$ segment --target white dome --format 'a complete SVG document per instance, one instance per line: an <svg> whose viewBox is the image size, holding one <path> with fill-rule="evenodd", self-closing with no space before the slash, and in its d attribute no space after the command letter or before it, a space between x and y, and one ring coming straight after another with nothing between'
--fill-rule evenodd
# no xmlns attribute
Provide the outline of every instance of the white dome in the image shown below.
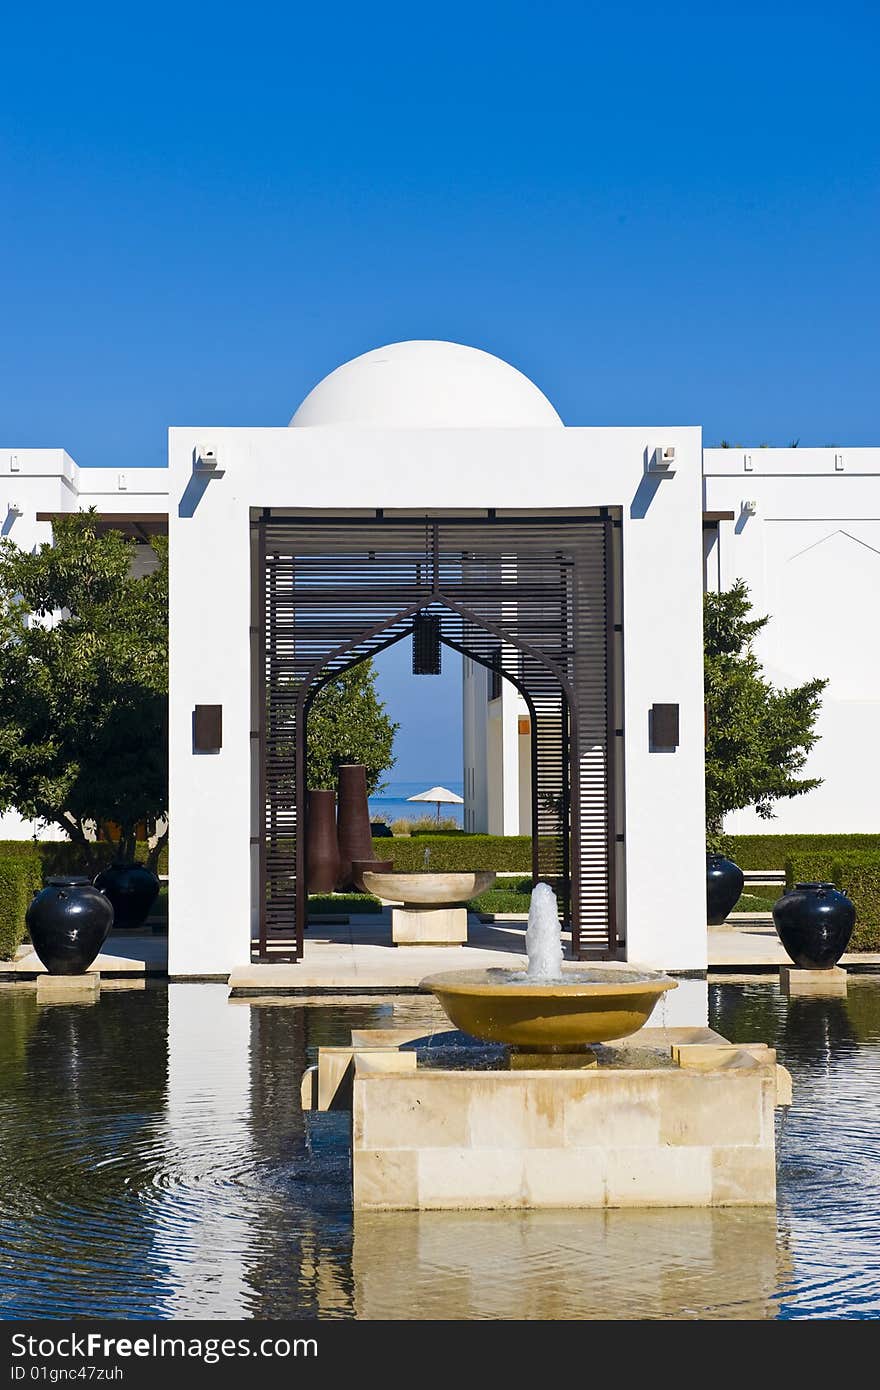
<svg viewBox="0 0 880 1390"><path fill-rule="evenodd" d="M561 426L562 421L546 397L528 378L506 362L479 349L443 341L399 342L364 354L335 369L310 392L289 422L292 427L333 426L370 426L390 428L475 427L536 427Z"/></svg>

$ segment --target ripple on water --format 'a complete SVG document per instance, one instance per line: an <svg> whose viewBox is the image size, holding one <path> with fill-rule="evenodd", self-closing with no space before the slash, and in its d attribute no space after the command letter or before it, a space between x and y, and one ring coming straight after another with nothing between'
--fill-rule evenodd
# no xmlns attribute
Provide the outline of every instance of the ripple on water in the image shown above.
<svg viewBox="0 0 880 1390"><path fill-rule="evenodd" d="M880 1308L880 1249L873 1235L880 1196L880 981L852 978L846 1000L785 1000L772 984L711 986L711 1025L735 1041L768 1040L795 1077L795 1106L779 1115L779 1210L485 1213L401 1213L351 1216L346 1115L302 1116L298 1097L300 1076L320 1045L347 1041L350 1030L404 1023L433 1032L439 1017L431 1000L306 1007L299 1005L230 1006L223 987L192 985L106 993L96 1006L37 1008L33 992L0 989L0 1316L215 1317L874 1317Z"/></svg>

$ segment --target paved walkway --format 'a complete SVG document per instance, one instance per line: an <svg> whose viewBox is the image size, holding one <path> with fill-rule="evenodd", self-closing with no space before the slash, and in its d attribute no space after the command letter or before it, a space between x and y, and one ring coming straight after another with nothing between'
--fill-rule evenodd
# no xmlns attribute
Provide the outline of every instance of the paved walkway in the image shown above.
<svg viewBox="0 0 880 1390"><path fill-rule="evenodd" d="M228 981L232 990L382 990L416 989L425 976L442 970L521 966L525 952L525 920L520 918L484 923L473 913L469 918L469 940L466 947L392 946L389 912L370 916L353 914L348 923L313 924L307 933L304 960L298 964L243 964L232 971ZM771 914L757 914L708 929L709 971L774 971L789 961L774 931ZM167 973L167 937L150 933L119 933L112 936L90 970L107 977L130 978ZM0 962L0 975L22 980L33 979L45 970L29 946L20 949L14 962ZM841 965L857 969L880 969L880 953L845 954Z"/></svg>
<svg viewBox="0 0 880 1390"><path fill-rule="evenodd" d="M708 953L710 970L724 967L749 969L764 968L771 970L791 963L776 934L771 914L755 913L741 920L731 919L721 927L709 927L708 932ZM841 961L841 966L860 968L880 968L880 953L857 952L844 954Z"/></svg>
<svg viewBox="0 0 880 1390"><path fill-rule="evenodd" d="M393 946L391 939L390 909L378 914L353 914L347 924L311 924L306 934L303 960L296 964L270 963L238 966L228 978L232 990L287 989L416 989L424 976L444 970L498 968L521 965L525 954L525 919L485 924L474 914L469 914L467 946ZM563 940L570 944L570 934L564 933Z"/></svg>
<svg viewBox="0 0 880 1390"><path fill-rule="evenodd" d="M89 972L105 975L132 976L151 974L163 975L167 972L168 936L131 931L111 934L105 950L98 955ZM0 975L11 975L25 979L45 973L45 969L30 946L20 947L14 961L0 961Z"/></svg>

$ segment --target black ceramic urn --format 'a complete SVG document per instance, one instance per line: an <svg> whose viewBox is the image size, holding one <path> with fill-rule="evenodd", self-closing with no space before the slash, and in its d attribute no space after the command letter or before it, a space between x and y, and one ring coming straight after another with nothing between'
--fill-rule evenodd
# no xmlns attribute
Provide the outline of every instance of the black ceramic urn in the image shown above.
<svg viewBox="0 0 880 1390"><path fill-rule="evenodd" d="M812 970L832 969L847 948L855 923L855 909L851 900L831 883L798 883L773 906L774 923L781 943L796 966Z"/></svg>
<svg viewBox="0 0 880 1390"><path fill-rule="evenodd" d="M156 874L143 864L132 862L116 862L100 872L94 880L95 886L105 893L113 905L115 916L115 928L139 928L145 921L159 893L160 882Z"/></svg>
<svg viewBox="0 0 880 1390"><path fill-rule="evenodd" d="M722 925L742 894L744 879L741 869L732 861L717 853L707 853L707 921L710 926Z"/></svg>
<svg viewBox="0 0 880 1390"><path fill-rule="evenodd" d="M113 925L114 913L110 899L85 877L68 875L49 878L43 888L36 893L27 911L26 922L35 952L51 975L84 974L97 956Z"/></svg>

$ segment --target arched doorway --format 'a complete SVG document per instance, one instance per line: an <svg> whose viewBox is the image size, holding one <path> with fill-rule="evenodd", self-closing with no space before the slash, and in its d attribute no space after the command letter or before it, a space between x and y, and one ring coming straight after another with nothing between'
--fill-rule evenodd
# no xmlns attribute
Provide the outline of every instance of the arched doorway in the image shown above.
<svg viewBox="0 0 880 1390"><path fill-rule="evenodd" d="M434 619L441 642L512 681L525 697L531 716L533 874L557 881L567 906L576 956L610 955L617 945L617 879L614 616L616 584L614 518L605 510L577 517L500 516L286 516L267 512L255 521L255 695L258 737L256 790L260 959L301 958L306 907L303 820L306 788L305 737L308 705L323 681L409 635L424 614ZM273 937L288 943L284 955L272 950Z"/></svg>

